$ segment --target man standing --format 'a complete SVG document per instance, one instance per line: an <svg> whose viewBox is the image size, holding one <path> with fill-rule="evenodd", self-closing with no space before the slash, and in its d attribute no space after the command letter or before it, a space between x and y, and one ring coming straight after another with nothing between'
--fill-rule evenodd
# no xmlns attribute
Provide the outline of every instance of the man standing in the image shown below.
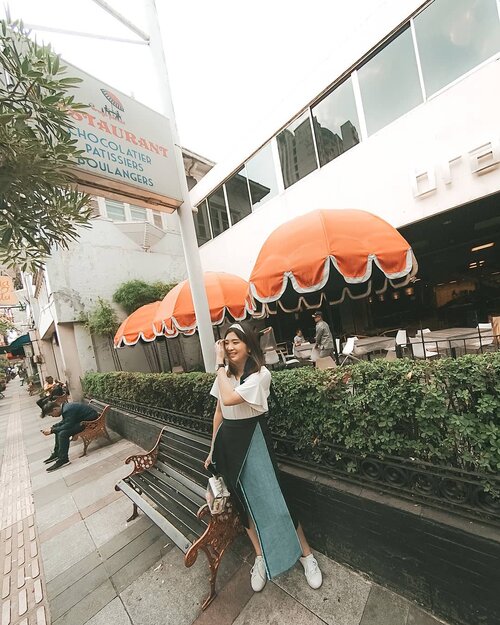
<svg viewBox="0 0 500 625"><path fill-rule="evenodd" d="M55 402L52 402L45 406L45 414L55 417L62 416L62 420L52 426L50 429L42 430L42 433L47 436L51 434L55 434L55 445L54 450L50 457L43 461L47 464L55 461L55 463L46 470L50 473L69 463L68 453L69 451L70 438L83 430L81 423L83 421L89 421L97 419L99 415L97 411L89 405L82 403L72 402L61 405Z"/></svg>
<svg viewBox="0 0 500 625"><path fill-rule="evenodd" d="M323 319L322 311L316 311L312 316L316 324L315 345L316 348L319 352L319 357L322 358L333 354L334 345L331 331L327 323Z"/></svg>

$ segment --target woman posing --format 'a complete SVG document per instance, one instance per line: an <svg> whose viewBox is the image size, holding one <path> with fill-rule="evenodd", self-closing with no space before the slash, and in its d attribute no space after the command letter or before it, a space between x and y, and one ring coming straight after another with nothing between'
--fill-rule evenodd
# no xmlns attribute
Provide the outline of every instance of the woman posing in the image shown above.
<svg viewBox="0 0 500 625"><path fill-rule="evenodd" d="M216 343L217 377L210 392L218 399L213 422L212 449L205 463L206 468L213 466L213 472L222 475L232 497L233 504L238 512L256 553L255 563L251 571L251 584L254 591L261 591L265 586L267 579L271 579L293 566L299 558L309 585L316 589L322 585L322 574L307 542L300 524L284 499L279 483L278 471L266 418L271 379L271 374L263 364L264 358L256 337L250 330L244 330L240 324L234 324L228 328L223 340ZM224 362L225 357L228 362L227 368Z"/></svg>

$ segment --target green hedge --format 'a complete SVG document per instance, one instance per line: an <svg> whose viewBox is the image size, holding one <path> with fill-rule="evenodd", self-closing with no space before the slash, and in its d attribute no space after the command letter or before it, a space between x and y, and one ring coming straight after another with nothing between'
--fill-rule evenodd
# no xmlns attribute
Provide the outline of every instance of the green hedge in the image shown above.
<svg viewBox="0 0 500 625"><path fill-rule="evenodd" d="M362 454L390 455L416 459L470 470L497 473L500 467L500 352L482 355L470 355L455 359L441 359L434 361L414 361L407 359L392 361L377 360L326 371L304 368L273 372L273 385L279 401L279 408L271 401L270 407L272 432L297 438L299 447L315 449L320 441L329 442ZM170 374L88 373L83 381L86 395L105 400L118 398L162 407L211 419L216 401L208 395L215 375L204 373Z"/></svg>

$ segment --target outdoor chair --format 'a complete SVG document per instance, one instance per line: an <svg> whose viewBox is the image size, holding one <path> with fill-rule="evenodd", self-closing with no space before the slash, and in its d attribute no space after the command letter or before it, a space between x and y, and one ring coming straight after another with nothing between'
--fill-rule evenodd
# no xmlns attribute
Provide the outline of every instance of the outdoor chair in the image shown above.
<svg viewBox="0 0 500 625"><path fill-rule="evenodd" d="M472 351L477 352L493 344L494 340L493 332L493 328L491 323L480 323L477 325L478 335L478 339L467 339L465 342L465 347L466 351ZM487 334L489 335L482 337L483 333Z"/></svg>
<svg viewBox="0 0 500 625"><path fill-rule="evenodd" d="M424 334L430 333L432 331L428 328L424 328L426 329L418 330L416 332L416 337L420 337Z"/></svg>
<svg viewBox="0 0 500 625"><path fill-rule="evenodd" d="M278 354L282 361L282 364L287 368L291 368L298 367L301 365L300 360L295 357L296 356L286 354L286 353L280 350Z"/></svg>
<svg viewBox="0 0 500 625"><path fill-rule="evenodd" d="M420 341L412 343L412 350L414 358L419 359L430 359L434 357L438 357L440 355L436 352L428 351Z"/></svg>
<svg viewBox="0 0 500 625"><path fill-rule="evenodd" d="M279 364L280 360L278 353L276 350L271 350L264 352L264 354L265 366L271 366L272 368Z"/></svg>
<svg viewBox="0 0 500 625"><path fill-rule="evenodd" d="M349 359L356 361L360 361L360 359L353 355L353 351L355 346L355 343L358 339L358 337L349 337L346 342L341 353L344 358L340 363L342 366Z"/></svg>
<svg viewBox="0 0 500 625"><path fill-rule="evenodd" d="M394 360L398 356L398 352L407 346L408 342L407 331L402 329L399 329L396 334L395 341L395 345L387 349L386 360Z"/></svg>
<svg viewBox="0 0 500 625"><path fill-rule="evenodd" d="M398 345L402 347L404 347L408 344L407 331L405 330L398 330L398 331L395 338L396 345Z"/></svg>

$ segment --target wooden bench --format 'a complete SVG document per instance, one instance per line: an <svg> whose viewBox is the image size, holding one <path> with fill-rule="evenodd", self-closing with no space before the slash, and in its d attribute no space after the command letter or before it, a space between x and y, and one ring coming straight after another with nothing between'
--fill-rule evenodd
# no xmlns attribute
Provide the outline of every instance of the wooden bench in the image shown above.
<svg viewBox="0 0 500 625"><path fill-rule="evenodd" d="M154 446L148 453L133 455L126 459L124 463L135 463L131 474L116 484L115 489L123 492L133 502L133 514L127 521L135 519L140 508L184 553L184 562L187 567L193 566L200 549L206 554L210 572L210 593L202 606L202 610L206 609L216 596L216 577L222 557L226 549L243 530L238 517L229 506L225 513L212 517L205 500L205 495L208 476L204 470L203 463L209 452L209 443L207 438L168 425L162 429Z"/></svg>
<svg viewBox="0 0 500 625"><path fill-rule="evenodd" d="M106 416L111 406L106 405L97 419L90 421L85 421L81 422L83 429L82 431L72 436L72 441L81 440L83 444L83 452L79 457L83 457L86 455L89 444L94 440L100 437L104 437L111 442L110 436L106 428Z"/></svg>

